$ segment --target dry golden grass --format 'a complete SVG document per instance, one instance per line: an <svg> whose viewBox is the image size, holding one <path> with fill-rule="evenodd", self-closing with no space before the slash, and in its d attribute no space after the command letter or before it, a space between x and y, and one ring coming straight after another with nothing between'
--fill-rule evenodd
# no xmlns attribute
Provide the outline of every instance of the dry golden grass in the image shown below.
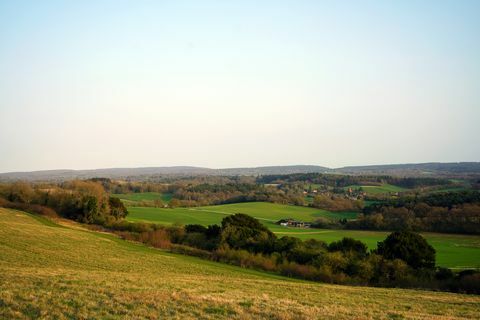
<svg viewBox="0 0 480 320"><path fill-rule="evenodd" d="M339 286L299 281L179 255L175 255L120 240L110 235L101 234L67 226L59 226L17 211L0 208L0 319L52 318L56 319L85 318L119 319L130 318L217 319L221 318L238 319L394 319L410 318L419 319L453 319L478 318L480 313L480 296L410 290Z"/></svg>

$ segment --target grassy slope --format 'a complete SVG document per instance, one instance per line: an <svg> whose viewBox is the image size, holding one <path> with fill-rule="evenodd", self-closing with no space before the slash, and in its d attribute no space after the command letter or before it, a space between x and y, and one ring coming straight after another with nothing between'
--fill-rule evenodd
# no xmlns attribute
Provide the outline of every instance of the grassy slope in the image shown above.
<svg viewBox="0 0 480 320"><path fill-rule="evenodd" d="M324 210L267 203L239 203L234 204L196 208L187 208L165 209L142 207L135 207L129 208L129 215L127 219L131 221L146 221L164 224L200 224L204 225L219 224L226 214L242 212L258 218L274 232L279 236L287 235L307 239L313 238L329 242L339 240L344 237L351 237L363 241L371 248L375 248L378 241L384 240L389 232L341 230L328 230L308 229L288 228L277 225L273 222L286 217L291 217L301 220L313 220L315 216L336 214ZM476 236L424 233L425 238L437 249L437 265L455 268L465 268L480 267L480 237Z"/></svg>
<svg viewBox="0 0 480 320"><path fill-rule="evenodd" d="M437 265L446 267L459 269L472 268L480 268L480 237L478 236L431 233L421 233L436 250ZM371 249L376 248L377 242L382 241L388 236L389 232L375 231L339 230L325 230L313 229L309 231L305 230L291 230L285 231L275 230L278 237L285 235L297 237L305 240L313 238L329 242L340 240L344 237L350 237L362 241L368 245Z"/></svg>
<svg viewBox="0 0 480 320"><path fill-rule="evenodd" d="M380 186L363 186L353 185L345 187L344 189L352 188L353 189L357 189L361 187L366 193L377 194L392 192L400 192L408 190L408 189L393 185L388 184L384 184Z"/></svg>
<svg viewBox="0 0 480 320"><path fill-rule="evenodd" d="M223 205L194 208L186 208L164 209L158 208L136 207L129 208L130 213L128 219L132 221L153 221L161 223L180 223L184 224L193 223L197 223L207 225L221 222L225 215L237 213L245 213L255 217L264 222L273 224L277 221L283 218L292 218L304 221L313 221L319 217L324 217L333 219L346 218L355 218L357 213L351 212L347 212L337 213L319 209L262 202L252 202L248 203L239 203Z"/></svg>
<svg viewBox="0 0 480 320"><path fill-rule="evenodd" d="M159 199L165 202L169 202L172 198L172 194L168 193L148 192L144 192L142 193L138 193L116 194L112 194L112 196L117 197L123 200L134 201L152 201L158 199Z"/></svg>
<svg viewBox="0 0 480 320"><path fill-rule="evenodd" d="M298 281L189 257L171 254L120 240L108 235L64 227L53 226L20 212L0 208L0 318L107 318L112 319L135 318L174 318L178 319L203 318L256 319L260 318L289 319L392 318L452 319L477 318L480 307L480 297L446 293L393 289L338 286Z"/></svg>

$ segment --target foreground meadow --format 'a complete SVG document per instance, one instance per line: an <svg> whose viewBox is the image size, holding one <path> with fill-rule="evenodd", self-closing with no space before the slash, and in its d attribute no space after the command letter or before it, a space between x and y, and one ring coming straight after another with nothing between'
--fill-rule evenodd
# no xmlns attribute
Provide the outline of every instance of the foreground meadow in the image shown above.
<svg viewBox="0 0 480 320"><path fill-rule="evenodd" d="M362 241L371 249L376 248L378 242L384 240L390 232L378 231L369 231L289 228L278 225L274 223L283 218L291 217L302 221L312 221L317 217L335 218L342 217L352 218L352 213L335 213L324 210L311 208L276 204L263 202L241 203L194 208L183 208L167 209L148 207L129 207L129 214L126 220L138 222L140 221L157 223L166 225L175 224L199 224L204 225L219 224L226 215L237 213L245 213L257 218L279 237L286 236L297 237L304 240L312 238L328 242L337 241L345 237L350 237ZM480 268L480 236L431 233L422 234L437 251L437 265L457 269Z"/></svg>
<svg viewBox="0 0 480 320"><path fill-rule="evenodd" d="M17 211L0 208L0 318L5 319L53 318L57 319L86 318L120 319L127 318L137 318L216 319L220 318L239 319L256 319L260 318L279 319L400 319L405 318L428 319L477 319L480 308L480 296L398 289L392 289L340 286L306 282L169 253L118 239L108 234L95 233L64 222L60 225Z"/></svg>

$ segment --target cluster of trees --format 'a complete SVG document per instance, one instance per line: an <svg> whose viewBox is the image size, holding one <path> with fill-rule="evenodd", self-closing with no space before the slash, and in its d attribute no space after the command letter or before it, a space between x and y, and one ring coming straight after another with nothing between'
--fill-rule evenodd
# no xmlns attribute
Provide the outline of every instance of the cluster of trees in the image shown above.
<svg viewBox="0 0 480 320"><path fill-rule="evenodd" d="M169 185L164 183L151 182L145 181L124 181L112 180L108 178L91 178L90 181L96 182L102 185L105 190L110 193L116 194L131 193L154 192L167 192L171 191Z"/></svg>
<svg viewBox="0 0 480 320"><path fill-rule="evenodd" d="M326 194L322 194L315 196L311 205L313 207L327 210L332 211L361 211L364 206L364 202L361 200L354 200L346 198L341 196Z"/></svg>
<svg viewBox="0 0 480 320"><path fill-rule="evenodd" d="M195 206L212 205L245 202L255 202L262 201L285 204L305 205L305 200L302 191L298 190L286 190L278 187L252 183L237 183L215 184L206 184L178 186L173 193L173 198L179 200L179 206Z"/></svg>
<svg viewBox="0 0 480 320"><path fill-rule="evenodd" d="M154 177L146 181L116 181L105 178L90 179L103 185L106 191L113 193L159 192L172 194L173 202L169 203L169 207L187 207L233 203L255 201L264 201L276 203L315 207L333 211L361 211L363 204L345 193L344 187L352 185L379 185L387 183L410 188L422 186L432 188L451 183L450 180L433 178L402 178L387 176L366 176L339 175L316 173L301 174L271 175L252 177L199 176L195 177ZM384 195L368 195L373 200L390 200ZM307 189L310 195L317 194L318 196L308 203L304 193ZM144 203L145 206L163 206L163 203ZM315 185L316 192L314 193L312 185Z"/></svg>
<svg viewBox="0 0 480 320"><path fill-rule="evenodd" d="M172 194L174 201L171 205L187 207L253 201L262 201L303 206L308 205L319 208L336 211L359 211L362 207L361 203L356 202L345 195L344 187L352 185L380 185L384 183L388 183L409 188L421 186L436 186L448 184L450 180L431 178L399 178L387 176L363 176L339 175L316 173L309 173L305 174L270 175L255 177L198 176L194 177L183 176L173 177L154 177L146 181L116 181L105 178L91 179L97 182L101 183L108 192L113 193L162 192ZM308 190L312 191L312 184L316 186L317 192L323 195L311 203L306 202L304 191Z"/></svg>
<svg viewBox="0 0 480 320"><path fill-rule="evenodd" d="M341 188L352 185L380 185L386 183L407 188L413 188L451 184L451 182L447 179L424 177L399 177L372 175L344 175L315 173L306 173L304 174L272 175L261 176L257 178L257 183L268 183L285 184L298 182L318 184L323 186L335 188Z"/></svg>
<svg viewBox="0 0 480 320"><path fill-rule="evenodd" d="M292 237L278 238L256 219L244 214L236 214L225 217L220 225L211 225L207 227L195 225L164 227L159 225L114 223L107 226L126 239L140 241L156 247L168 249L172 251L245 267L275 272L287 276L330 283L384 286L417 287L478 293L480 289L480 273L470 271L457 274L448 269L435 267L435 250L418 234L405 231L392 233L384 241L380 242L375 250L369 251L364 243L350 238L344 238L329 244L315 239L305 241Z"/></svg>
<svg viewBox="0 0 480 320"><path fill-rule="evenodd" d="M33 185L22 182L17 182L10 184L0 185L0 197L1 205L8 207L31 211L42 214L48 213L50 215L58 214L64 217L86 223L102 223L108 220L116 220L124 218L127 214L127 210L121 201L117 198L113 198L108 195L101 183L94 181L85 181L76 180L55 184L39 184Z"/></svg>
<svg viewBox="0 0 480 320"><path fill-rule="evenodd" d="M404 229L418 231L444 232L449 233L480 234L480 191L472 190L468 191L431 194L423 196L401 197L398 199L376 204L365 208L363 214L359 216L357 220L353 221L348 221L345 226L352 229L385 230L400 230Z"/></svg>

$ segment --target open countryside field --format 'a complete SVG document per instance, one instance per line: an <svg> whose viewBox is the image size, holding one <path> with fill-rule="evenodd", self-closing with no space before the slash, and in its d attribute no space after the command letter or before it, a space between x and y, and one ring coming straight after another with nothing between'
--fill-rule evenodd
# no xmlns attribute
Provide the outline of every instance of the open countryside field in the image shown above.
<svg viewBox="0 0 480 320"><path fill-rule="evenodd" d="M167 209L144 207L129 207L129 214L126 220L150 222L168 225L175 224L199 224L204 225L219 224L226 215L236 213L245 213L257 218L280 237L285 235L297 237L303 239L316 239L326 241L327 243L349 237L365 242L371 249L376 248L377 242L384 240L389 233L380 231L330 230L289 228L278 225L274 223L282 218L289 217L305 221L311 221L315 217L325 215L332 218L339 213L334 213L323 210L303 207L290 206L267 203L241 203L234 204L193 208L183 208ZM437 265L453 268L480 268L480 236L427 233L422 234L437 251Z"/></svg>
<svg viewBox="0 0 480 320"><path fill-rule="evenodd" d="M307 221L311 222L320 217L331 219L339 219L343 218L352 219L356 217L357 213L353 212L332 212L320 209L305 207L277 204L265 202L248 202L246 203L240 203L212 206L168 209L148 207L133 207L129 208L129 214L126 220L133 221L142 221L159 223L164 224L200 224L204 225L215 224L219 224L226 215L238 213L244 213L253 216L269 226L271 229L280 228L280 230L286 229L275 224L279 220L285 218L291 218L303 221Z"/></svg>
<svg viewBox="0 0 480 320"><path fill-rule="evenodd" d="M164 202L168 202L172 199L172 194L168 193L148 192L144 192L140 193L136 193L116 194L112 194L112 196L117 197L123 200L130 201L136 202L141 201L148 201L161 200Z"/></svg>
<svg viewBox="0 0 480 320"><path fill-rule="evenodd" d="M373 194L377 194L395 192L400 192L407 191L410 189L400 187L398 186L387 184L382 184L384 185L376 186L367 186L351 185L343 188L347 190L352 187L352 190L358 189L361 187L368 195L368 193Z"/></svg>
<svg viewBox="0 0 480 320"><path fill-rule="evenodd" d="M111 235L87 231L71 223L61 226L18 211L0 208L0 318L10 319L49 318L103 318L116 319L133 318L216 319L220 318L239 319L256 319L260 318L281 319L399 319L403 318L428 319L476 319L480 308L480 296L399 289L339 286L301 281L165 252L121 240Z"/></svg>
<svg viewBox="0 0 480 320"><path fill-rule="evenodd" d="M461 269L480 268L480 236L448 234L430 233L421 233L436 250L437 265L457 269ZM325 241L328 243L342 239L344 237L350 237L362 241L371 249L376 248L378 242L383 240L388 236L389 232L377 231L338 230L318 229L296 230L291 227L288 231L275 229L276 236L290 236L297 237L304 240L309 239L316 239Z"/></svg>

